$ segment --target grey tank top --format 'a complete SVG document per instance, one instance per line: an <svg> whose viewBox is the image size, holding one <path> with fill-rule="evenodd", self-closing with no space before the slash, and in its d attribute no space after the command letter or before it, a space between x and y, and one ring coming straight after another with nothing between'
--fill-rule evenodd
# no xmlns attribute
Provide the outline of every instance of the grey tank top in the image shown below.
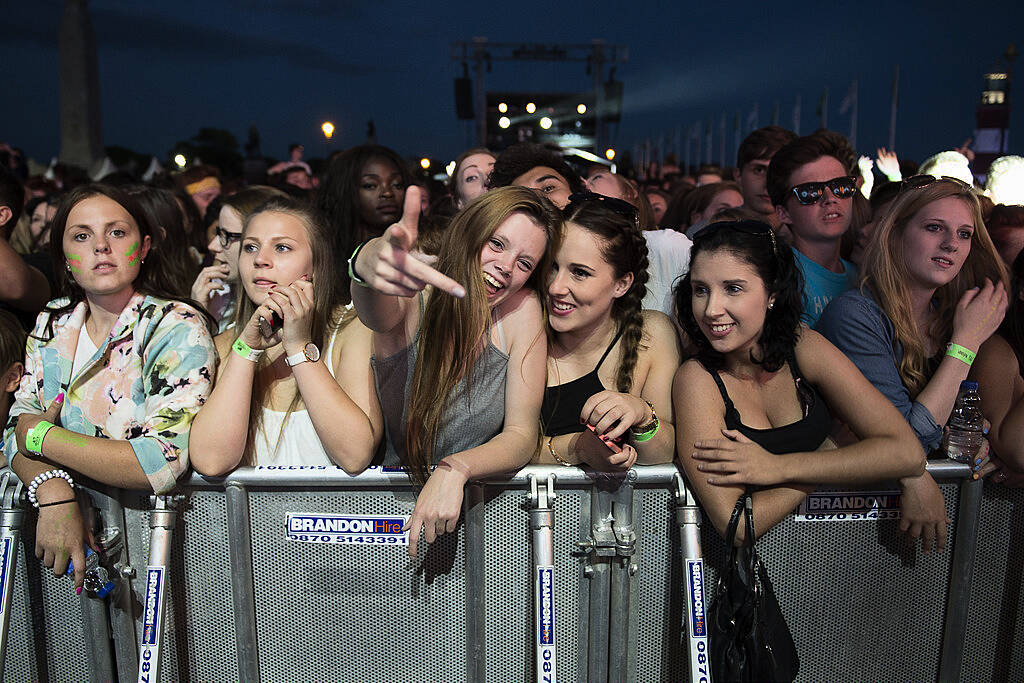
<svg viewBox="0 0 1024 683"><path fill-rule="evenodd" d="M449 394L442 422L433 451L431 465L448 455L479 446L501 432L504 422L506 373L509 356L489 342L470 372L468 378L462 378ZM370 362L374 375L375 387L385 423L386 445L382 460L379 455L374 464L390 467L402 466L405 456L405 433L413 374L418 355L419 329L410 345L392 356L382 359L371 356ZM422 314L423 308L422 297L418 297Z"/></svg>

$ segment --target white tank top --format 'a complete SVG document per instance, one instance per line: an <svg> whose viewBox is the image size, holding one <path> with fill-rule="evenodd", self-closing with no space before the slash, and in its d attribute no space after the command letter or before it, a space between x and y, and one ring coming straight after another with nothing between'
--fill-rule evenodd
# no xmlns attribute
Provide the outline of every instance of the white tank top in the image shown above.
<svg viewBox="0 0 1024 683"><path fill-rule="evenodd" d="M335 465L324 449L310 418L307 410L295 410L290 415L283 433L281 431L287 412L263 408L262 430L256 437L254 448L254 458L256 466L277 465ZM330 373L334 377L333 358L333 348L338 331L337 329L332 336L326 352L321 360L327 363Z"/></svg>

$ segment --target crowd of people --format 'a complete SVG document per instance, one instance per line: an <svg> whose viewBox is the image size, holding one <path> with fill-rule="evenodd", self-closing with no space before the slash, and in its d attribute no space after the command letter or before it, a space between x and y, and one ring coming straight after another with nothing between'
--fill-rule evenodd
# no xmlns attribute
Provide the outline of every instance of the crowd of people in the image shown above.
<svg viewBox="0 0 1024 683"><path fill-rule="evenodd" d="M6 465L24 482L37 513L37 555L59 575L73 558L77 588L83 581L82 543L93 543L85 498L76 494L75 479L166 493L189 467L214 477L248 465L333 464L355 474L372 465L403 466L418 487L408 550L456 530L466 481L516 469L531 462L615 472L637 465L678 462L720 534L741 491L752 486L758 537L781 520L816 486L898 481L902 492L901 528L928 550L945 546L948 521L942 494L925 469L926 457L943 457L943 431L963 379L977 379L990 431L972 466L975 475L1006 486L1024 486L1024 207L999 198L1019 189L1022 158L1001 158L978 185L962 152L943 152L917 167L888 150L860 158L841 134L823 130L804 136L771 125L752 132L739 147L735 169L659 167L635 175L571 162L557 149L524 142L497 153L477 147L459 155L446 186L416 175L398 152L372 143L336 153L315 175L296 144L262 181L246 183L203 164L145 183L123 171L91 182L72 173L28 177L16 163L0 167L0 400Z"/></svg>

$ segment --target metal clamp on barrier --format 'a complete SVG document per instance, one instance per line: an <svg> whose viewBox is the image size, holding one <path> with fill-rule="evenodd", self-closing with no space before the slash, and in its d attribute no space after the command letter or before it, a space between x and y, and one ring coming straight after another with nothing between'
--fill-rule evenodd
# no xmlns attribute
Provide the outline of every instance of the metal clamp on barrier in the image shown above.
<svg viewBox="0 0 1024 683"><path fill-rule="evenodd" d="M537 476L530 475L529 513L533 554L535 629L536 634L535 679L538 683L556 683L556 673L554 578L553 524L554 518L552 503L556 496L554 489L554 474L548 474L543 484L539 484Z"/></svg>
<svg viewBox="0 0 1024 683"><path fill-rule="evenodd" d="M675 519L680 533L680 550L685 589L686 605L683 622L689 655L690 682L695 683L710 683L709 648L705 606L704 565L700 534L702 518L698 501L680 474L676 474L674 491L675 503Z"/></svg>
<svg viewBox="0 0 1024 683"><path fill-rule="evenodd" d="M180 496L153 496L153 508L150 515L150 554L144 583L145 591L142 637L139 656L138 683L151 683L160 680L160 650L163 643L167 571Z"/></svg>
<svg viewBox="0 0 1024 683"><path fill-rule="evenodd" d="M23 486L22 482L8 470L0 476L0 680L3 679L4 665L10 616L10 609L13 592L14 575L18 544L20 540L24 511L22 506Z"/></svg>

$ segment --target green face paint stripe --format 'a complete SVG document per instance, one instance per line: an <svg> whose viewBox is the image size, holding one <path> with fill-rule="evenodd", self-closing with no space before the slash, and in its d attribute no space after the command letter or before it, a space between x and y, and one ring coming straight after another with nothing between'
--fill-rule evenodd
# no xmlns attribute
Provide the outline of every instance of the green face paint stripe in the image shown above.
<svg viewBox="0 0 1024 683"><path fill-rule="evenodd" d="M79 268L73 265L69 265L70 271L73 273L77 274L81 274L82 270Z"/></svg>
<svg viewBox="0 0 1024 683"><path fill-rule="evenodd" d="M134 264L138 259L138 254L139 242L137 241L132 244L128 251L124 254L129 258L128 264Z"/></svg>
<svg viewBox="0 0 1024 683"><path fill-rule="evenodd" d="M79 265L81 262L81 257L76 255L66 253L65 258L69 261L77 262Z"/></svg>

